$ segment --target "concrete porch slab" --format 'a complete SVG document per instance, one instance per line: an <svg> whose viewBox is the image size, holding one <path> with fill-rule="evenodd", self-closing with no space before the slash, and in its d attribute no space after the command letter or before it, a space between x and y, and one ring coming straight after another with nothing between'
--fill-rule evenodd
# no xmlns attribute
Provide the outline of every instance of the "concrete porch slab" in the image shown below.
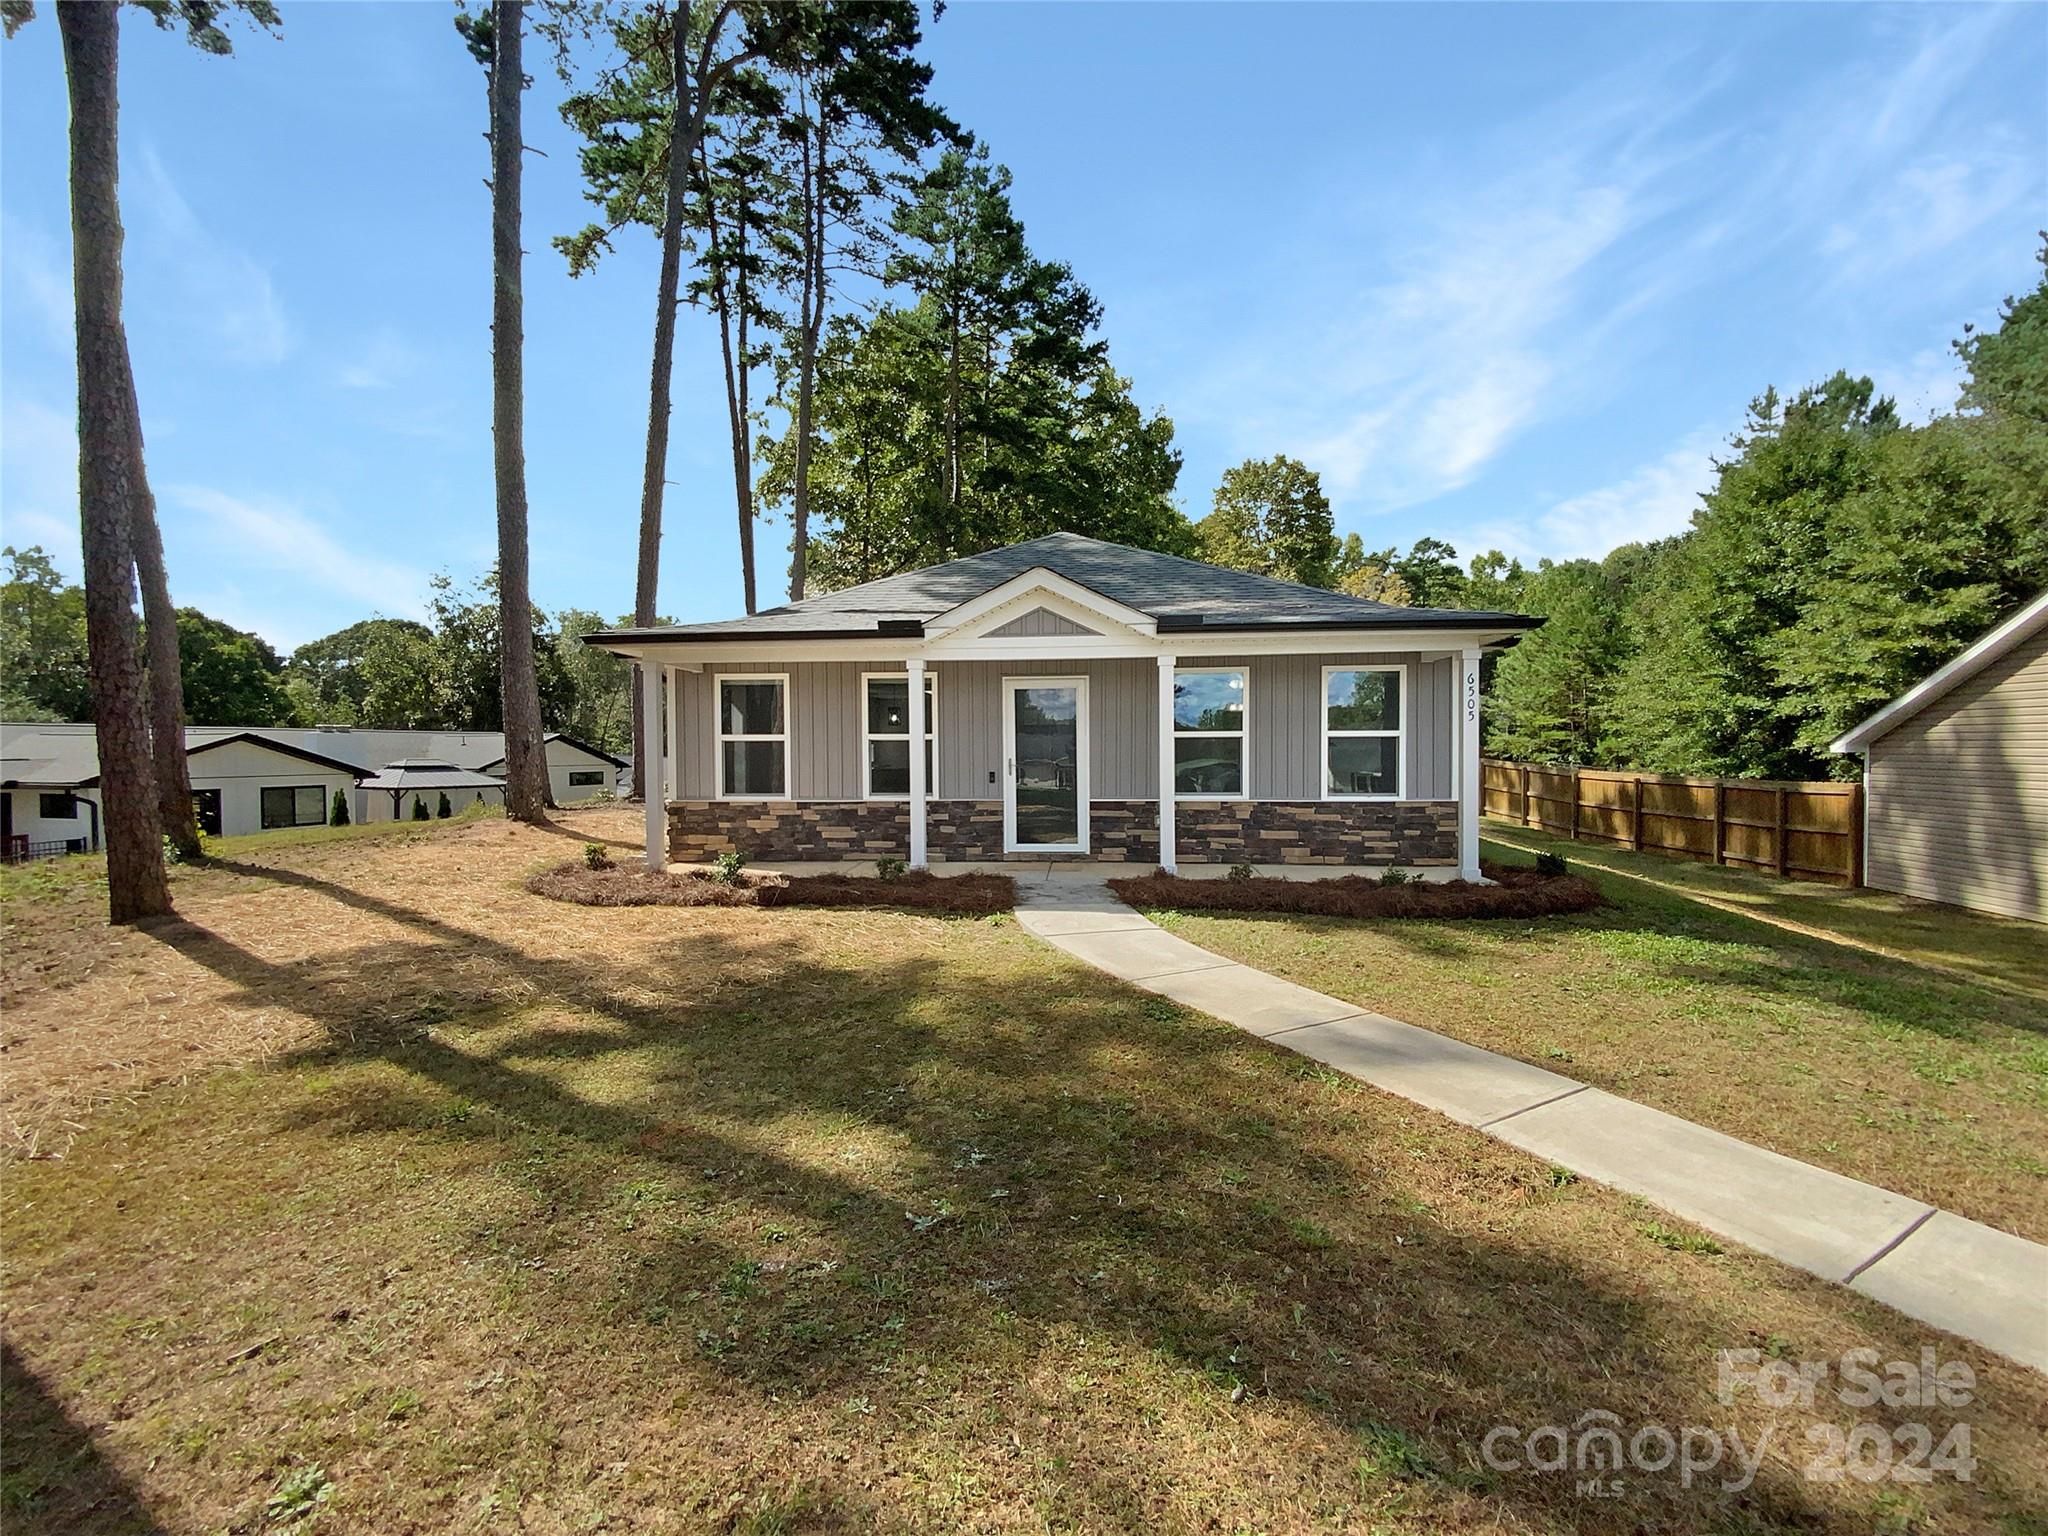
<svg viewBox="0 0 2048 1536"><path fill-rule="evenodd" d="M1046 937L1048 943L1120 979L1141 982L1170 973L1229 966L1230 961L1148 925L1144 929L1114 932L1079 933Z"/></svg>
<svg viewBox="0 0 2048 1536"><path fill-rule="evenodd" d="M1828 1279L1841 1282L1933 1209L1926 1204L1778 1154L1641 1104L1594 1088L1486 1126L1491 1135L1601 1182L1638 1195L1690 1221Z"/></svg>
<svg viewBox="0 0 2048 1536"><path fill-rule="evenodd" d="M1469 1126L1483 1126L1584 1090L1577 1080L1376 1014L1367 1013L1284 1034L1275 1041L1380 1088L1413 1100Z"/></svg>
<svg viewBox="0 0 2048 1536"><path fill-rule="evenodd" d="M1223 1019L1254 1035L1266 1036L1357 1014L1357 1005L1322 994L1240 964L1228 963L1208 968L1186 970L1139 979L1137 984L1172 1000Z"/></svg>
<svg viewBox="0 0 2048 1536"><path fill-rule="evenodd" d="M1937 1211L1849 1282L1852 1288L1917 1318L1976 1341L2043 1372L2048 1372L2048 1247L1943 1211Z"/></svg>

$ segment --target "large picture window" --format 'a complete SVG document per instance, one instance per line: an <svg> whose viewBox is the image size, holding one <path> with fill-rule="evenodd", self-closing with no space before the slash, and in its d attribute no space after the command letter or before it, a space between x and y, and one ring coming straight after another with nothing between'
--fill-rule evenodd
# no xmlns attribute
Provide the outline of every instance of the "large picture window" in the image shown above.
<svg viewBox="0 0 2048 1536"><path fill-rule="evenodd" d="M1324 717L1323 750L1326 798L1396 799L1402 794L1404 675L1400 667L1332 667L1324 669Z"/></svg>
<svg viewBox="0 0 2048 1536"><path fill-rule="evenodd" d="M718 797L724 799L779 799L788 797L787 677L782 675L732 676L718 678Z"/></svg>
<svg viewBox="0 0 2048 1536"><path fill-rule="evenodd" d="M907 674L863 674L863 749L866 797L872 799L908 798L910 791L909 695ZM937 725L936 676L925 674L925 765L927 793L931 793L935 780Z"/></svg>
<svg viewBox="0 0 2048 1536"><path fill-rule="evenodd" d="M1174 681L1174 792L1178 798L1241 797L1246 794L1247 674L1239 669L1176 671Z"/></svg>
<svg viewBox="0 0 2048 1536"><path fill-rule="evenodd" d="M261 825L264 830L294 827L324 825L326 818L326 793L319 784L282 787L264 786L260 792L260 811Z"/></svg>

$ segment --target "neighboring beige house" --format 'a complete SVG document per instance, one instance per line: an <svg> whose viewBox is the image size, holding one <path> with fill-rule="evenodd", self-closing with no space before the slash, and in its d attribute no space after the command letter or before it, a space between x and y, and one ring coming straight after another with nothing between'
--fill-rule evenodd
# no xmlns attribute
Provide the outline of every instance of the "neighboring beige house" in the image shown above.
<svg viewBox="0 0 2048 1536"><path fill-rule="evenodd" d="M2016 918L2048 923L2048 594L2044 594L1925 680L1832 744L1836 753L1862 753L1866 762L1866 878L1870 886Z"/></svg>

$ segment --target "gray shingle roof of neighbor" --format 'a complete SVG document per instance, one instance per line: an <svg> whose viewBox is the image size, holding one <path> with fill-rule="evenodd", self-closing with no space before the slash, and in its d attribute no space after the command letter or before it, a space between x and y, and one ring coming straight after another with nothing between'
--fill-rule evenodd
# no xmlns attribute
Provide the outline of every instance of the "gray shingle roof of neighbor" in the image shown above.
<svg viewBox="0 0 2048 1536"><path fill-rule="evenodd" d="M1484 611L1400 607L1170 555L1060 532L727 621L610 631L585 637L592 643L641 639L706 640L733 638L849 638L875 634L883 622L922 623L1036 568L1049 570L1125 606L1154 616L1162 631L1267 629L1398 628L1420 627L1530 629L1542 621L1528 616Z"/></svg>

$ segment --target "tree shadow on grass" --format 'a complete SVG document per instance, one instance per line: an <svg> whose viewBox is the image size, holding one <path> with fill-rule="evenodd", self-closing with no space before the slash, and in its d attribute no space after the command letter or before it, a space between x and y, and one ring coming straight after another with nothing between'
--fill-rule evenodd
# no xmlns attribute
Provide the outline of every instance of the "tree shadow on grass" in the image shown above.
<svg viewBox="0 0 2048 1536"><path fill-rule="evenodd" d="M234 982L253 1006L294 1008L322 1024L327 1039L283 1065L321 1068L330 1086L278 1108L279 1131L373 1137L407 1125L475 1138L547 1137L582 1161L554 1177L525 1246L579 1253L624 1183L658 1190L690 1219L616 1232L594 1259L605 1301L623 1321L591 1346L612 1353L648 1348L651 1328L698 1340L697 1370L760 1399L881 1398L880 1411L927 1423L951 1409L890 1398L923 1374L1032 1434L1032 1362L1077 1337L1117 1341L1140 1417L1162 1394L1199 1401L1222 1446L1240 1401L1313 1423L1316 1454L1372 1464L1352 1484L1368 1508L1392 1499L1587 1533L1615 1530L1616 1507L1574 1497L1571 1476L1500 1475L1479 1465L1476 1449L1494 1425L1566 1424L1602 1408L1633 1424L1727 1423L1744 1415L1713 1403L1711 1348L1752 1343L1678 1285L1662 1296L1618 1265L1583 1263L1560 1231L1436 1217L1430 1203L1522 1210L1558 1198L1541 1168L1378 1093L1310 1081L1285 1054L1037 951L1028 965L999 963L1005 938L963 923L935 950L828 964L801 937L817 914L749 914L772 938L754 944L711 929L636 952L629 967L540 955L368 892L294 871L265 872L418 936L284 964L189 922L155 929L162 941ZM1645 1528L1826 1528L1846 1514L1777 1464L1744 1493L1642 1477L1625 1510ZM1169 1507L1177 1472L1112 1442L1061 1468L1051 1499L1080 1524L1143 1525ZM1926 1330L1853 1302L1862 1342L1912 1358ZM351 1062L396 1067L434 1091L409 1108L382 1079L335 1087ZM1455 1160L1461 1185L1420 1198L1425 1158ZM875 1151L879 1166L845 1160L839 1138ZM858 1490L819 1486L808 1497L859 1500ZM453 977L491 977L465 996ZM450 1099L482 1113L445 1118Z"/></svg>
<svg viewBox="0 0 2048 1536"><path fill-rule="evenodd" d="M103 1536L156 1536L164 1530L133 1487L101 1456L86 1428L76 1422L12 1345L0 1340L0 1442L4 1442L4 1471L0 1471L0 1527L12 1531L91 1531Z"/></svg>

